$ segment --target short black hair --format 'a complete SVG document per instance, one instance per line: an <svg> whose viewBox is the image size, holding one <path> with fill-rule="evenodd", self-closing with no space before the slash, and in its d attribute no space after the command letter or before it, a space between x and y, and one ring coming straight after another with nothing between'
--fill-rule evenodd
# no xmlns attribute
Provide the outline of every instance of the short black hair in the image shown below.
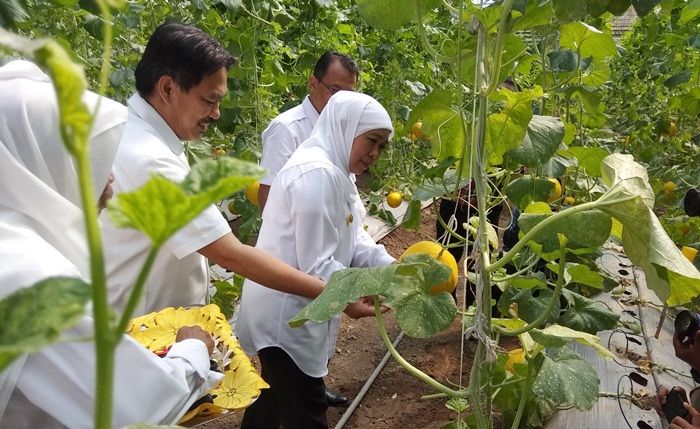
<svg viewBox="0 0 700 429"><path fill-rule="evenodd" d="M338 61L345 70L353 74L357 80L360 72L359 67L353 58L348 55L333 51L327 51L318 59L314 67L313 75L318 79L322 79L326 74L329 68L333 62Z"/></svg>
<svg viewBox="0 0 700 429"><path fill-rule="evenodd" d="M148 97L152 93L156 83L162 76L170 76L183 90L187 91L201 82L204 77L224 67L228 70L232 68L237 61L217 40L196 27L175 23L164 23L157 28L149 40L142 57L135 71L135 77L136 89L142 97Z"/></svg>

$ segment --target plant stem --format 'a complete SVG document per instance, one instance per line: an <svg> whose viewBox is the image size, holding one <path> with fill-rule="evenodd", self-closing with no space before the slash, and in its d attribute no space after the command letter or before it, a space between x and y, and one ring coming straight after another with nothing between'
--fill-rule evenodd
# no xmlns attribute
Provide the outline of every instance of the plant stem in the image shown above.
<svg viewBox="0 0 700 429"><path fill-rule="evenodd" d="M518 429L520 424L525 407L531 391L532 381L533 383L532 377L534 373L534 367L535 363L533 359L528 362L528 368L522 395L520 401L515 417L511 426L511 429Z"/></svg>
<svg viewBox="0 0 700 429"><path fill-rule="evenodd" d="M578 205L556 213L536 225L529 231L506 253L496 262L489 266L486 270L493 272L504 267L507 263L511 261L514 256L531 240L539 234L552 223L579 212L595 209L605 206L616 204L634 199L637 196L632 196L608 201L604 199L605 195L598 200Z"/></svg>
<svg viewBox="0 0 700 429"><path fill-rule="evenodd" d="M122 314L119 322L115 329L114 333L116 336L123 334L127 327L130 319L142 295L150 270L161 247L161 245L153 245L150 250L144 263L140 271L136 282L131 292L130 293L128 301Z"/></svg>
<svg viewBox="0 0 700 429"><path fill-rule="evenodd" d="M545 321L554 308L559 302L559 297L564 285L564 279L566 256L566 245L564 240L560 247L560 255L557 275L558 275L556 286L553 294L544 311L532 322L521 328L514 330L508 330L498 327L494 328L501 334L511 336L519 335L535 328Z"/></svg>
<svg viewBox="0 0 700 429"><path fill-rule="evenodd" d="M388 336L382 317L381 308L378 297L375 297L374 301L375 309L375 314L380 335L387 349L398 364L404 368L409 374L423 382L434 389L451 397L467 398L467 390L454 390L447 387L442 384L412 365L401 356L394 347Z"/></svg>

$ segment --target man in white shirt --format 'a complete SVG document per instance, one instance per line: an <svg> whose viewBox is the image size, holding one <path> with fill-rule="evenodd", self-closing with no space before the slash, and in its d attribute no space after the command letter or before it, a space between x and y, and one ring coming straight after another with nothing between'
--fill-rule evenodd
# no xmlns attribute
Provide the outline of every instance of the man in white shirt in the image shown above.
<svg viewBox="0 0 700 429"><path fill-rule="evenodd" d="M327 51L317 60L312 74L308 79L309 93L300 104L282 113L273 119L262 134L263 153L259 164L268 170L268 175L261 180L258 195L259 205L262 213L265 206L269 192L271 183L299 145L310 136L314 126L331 96L341 90L354 90L359 76L359 67L350 56L333 51ZM326 389L326 398L330 406L344 406L348 405L348 399L340 393L330 389Z"/></svg>
<svg viewBox="0 0 700 429"><path fill-rule="evenodd" d="M268 170L268 175L260 181L258 196L261 213L264 208L272 181L299 145L310 136L311 132L319 117L320 113L326 105L331 96L341 90L354 90L359 76L359 68L355 61L347 55L332 51L328 51L317 60L312 74L308 79L309 93L300 105L294 107L282 113L273 119L262 134L263 153L259 164Z"/></svg>
<svg viewBox="0 0 700 429"><path fill-rule="evenodd" d="M116 195L140 187L155 173L175 181L182 181L190 170L184 151L182 140L197 140L220 115L219 103L227 93L227 73L236 60L216 40L197 28L174 23L160 25L151 37L135 72L137 93L128 100L128 119L113 169L114 177L113 187ZM231 232L229 225L212 205L167 241L153 263L144 293L135 311L138 315L168 307L203 305L208 301L207 257L219 265L271 288L314 299L323 289L323 281L296 270L259 250L241 243ZM109 281L110 303L117 309L124 310L132 287L147 257L151 244L146 236L135 230L116 228L106 216L102 216L105 257ZM359 301L346 307L346 313L352 317L361 317L373 314L372 307Z"/></svg>

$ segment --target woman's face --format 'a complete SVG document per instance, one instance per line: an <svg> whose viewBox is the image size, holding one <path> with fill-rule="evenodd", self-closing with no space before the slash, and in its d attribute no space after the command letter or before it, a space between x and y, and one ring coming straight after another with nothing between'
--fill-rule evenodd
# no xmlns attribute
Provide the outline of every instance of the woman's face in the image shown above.
<svg viewBox="0 0 700 429"><path fill-rule="evenodd" d="M383 150L388 143L388 138L390 134L390 130L386 129L376 129L364 133L356 137L353 141L350 156L349 168L350 172L358 175L364 173L372 164L378 160Z"/></svg>

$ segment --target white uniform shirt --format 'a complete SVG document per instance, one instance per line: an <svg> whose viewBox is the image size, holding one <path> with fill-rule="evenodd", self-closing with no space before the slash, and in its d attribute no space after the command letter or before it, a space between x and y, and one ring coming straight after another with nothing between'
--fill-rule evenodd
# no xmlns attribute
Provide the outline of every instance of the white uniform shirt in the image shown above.
<svg viewBox="0 0 700 429"><path fill-rule="evenodd" d="M48 77L34 64L24 61L14 61L0 68L0 193L0 298L51 276L89 277L88 257L75 169L71 158L61 142L57 122L58 113L53 86ZM62 333L62 338L75 341L53 344L33 353L21 356L0 374L0 428L93 428L95 391L95 343L85 340L94 337L92 319L85 315L75 327ZM192 403L207 392L222 378L221 374L209 371L209 359L205 344L197 340L186 340L175 345L166 358L161 359L130 338L124 337L116 349L113 421L115 427L141 422L170 424L178 421ZM125 106L103 98L90 137L93 185L99 193L106 182L126 116ZM85 92L83 99L92 111L99 98L96 94Z"/></svg>
<svg viewBox="0 0 700 429"><path fill-rule="evenodd" d="M202 305L208 302L208 272L205 258L197 253L198 250L232 231L216 208L212 205L167 241L156 258L135 316L169 307ZM182 181L190 170L182 142L164 120L143 98L136 94L128 100L129 116L113 168L114 178L113 188L116 196L121 192L130 191L141 186L155 173L177 182ZM116 228L103 213L103 235L109 290L110 305L122 310L125 306L129 295L149 251L152 242L138 230Z"/></svg>
<svg viewBox="0 0 700 429"><path fill-rule="evenodd" d="M270 186L275 177L300 144L310 136L314 126L319 117L318 113L307 95L302 103L282 113L273 119L261 135L263 150L260 165L268 170L268 175L259 181L262 184Z"/></svg>
<svg viewBox="0 0 700 429"><path fill-rule="evenodd" d="M381 245L361 239L364 230L361 220L361 214L356 204L357 192L347 173L337 168L320 149L306 150L300 148L273 181L265 211L257 247L300 270L325 281L336 271L350 266L361 267L389 265L394 260ZM291 329L286 322L310 303L310 299L273 290L248 280L244 284L240 311L236 326L240 344L247 353L253 354L266 347L281 347L303 372L312 377L321 377L327 374L327 362L334 350L340 316L323 323L309 322L299 328ZM351 98L370 98L353 92ZM392 128L390 122L374 128Z"/></svg>

